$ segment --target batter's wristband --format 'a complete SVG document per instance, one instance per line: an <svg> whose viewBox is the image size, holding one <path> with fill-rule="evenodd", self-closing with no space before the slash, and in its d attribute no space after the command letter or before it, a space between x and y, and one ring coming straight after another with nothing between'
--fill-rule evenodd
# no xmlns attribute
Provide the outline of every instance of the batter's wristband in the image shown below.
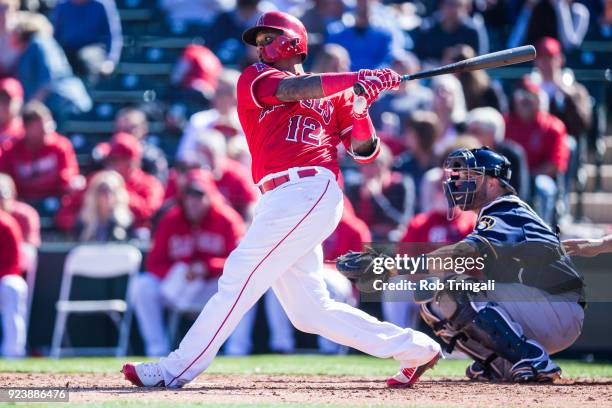
<svg viewBox="0 0 612 408"><path fill-rule="evenodd" d="M326 97L333 95L337 93L353 87L353 85L357 82L358 78L358 72L344 72L342 73L328 73L320 74L321 82L323 93Z"/></svg>
<svg viewBox="0 0 612 408"><path fill-rule="evenodd" d="M364 118L353 118L353 125L351 133L352 138L358 141L366 141L376 134L374 126L368 113Z"/></svg>

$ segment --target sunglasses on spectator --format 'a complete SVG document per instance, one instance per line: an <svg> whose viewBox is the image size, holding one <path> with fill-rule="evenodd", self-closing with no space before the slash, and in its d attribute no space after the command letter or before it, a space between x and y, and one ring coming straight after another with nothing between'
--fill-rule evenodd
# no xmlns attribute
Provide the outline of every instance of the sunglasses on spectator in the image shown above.
<svg viewBox="0 0 612 408"><path fill-rule="evenodd" d="M202 197L206 194L203 191L191 188L189 188L185 190L185 195L187 195L197 197Z"/></svg>

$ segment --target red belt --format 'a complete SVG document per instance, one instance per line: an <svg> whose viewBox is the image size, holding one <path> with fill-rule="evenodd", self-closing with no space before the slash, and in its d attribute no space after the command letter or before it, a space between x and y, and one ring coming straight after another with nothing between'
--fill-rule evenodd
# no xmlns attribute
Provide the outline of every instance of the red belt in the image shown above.
<svg viewBox="0 0 612 408"><path fill-rule="evenodd" d="M288 174L285 175L279 176L271 179L263 183L258 186L262 194L272 190L281 185L291 180ZM318 173L318 169L306 169L297 171L298 178L302 178L314 176Z"/></svg>

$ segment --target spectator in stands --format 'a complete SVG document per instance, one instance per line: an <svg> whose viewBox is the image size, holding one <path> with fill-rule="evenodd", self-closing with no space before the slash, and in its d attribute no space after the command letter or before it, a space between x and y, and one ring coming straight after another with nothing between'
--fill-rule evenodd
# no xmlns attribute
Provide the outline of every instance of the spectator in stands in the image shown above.
<svg viewBox="0 0 612 408"><path fill-rule="evenodd" d="M442 152L452 143L457 136L459 126L463 123L466 113L466 107L465 100L461 84L455 76L451 75L444 75L433 78L431 85L434 94L433 105L433 111L437 114L441 128L441 135L436 141L434 145L434 152L440 157L442 157Z"/></svg>
<svg viewBox="0 0 612 408"><path fill-rule="evenodd" d="M240 39L243 33L246 29L255 25L255 21L263 12L259 5L260 0L238 0L235 9L229 10L218 15L212 24L208 32L206 39L207 46L210 47L225 65L245 65L244 62L247 58L247 51L244 44Z"/></svg>
<svg viewBox="0 0 612 408"><path fill-rule="evenodd" d="M300 19L308 31L309 43L320 44L324 42L328 27L333 23L341 20L343 14L346 6L342 0L313 0L303 14ZM317 71L312 72L330 72L328 71Z"/></svg>
<svg viewBox="0 0 612 408"><path fill-rule="evenodd" d="M353 184L347 181L345 191L355 210L355 214L369 226L373 240L397 240L399 231L407 222L414 212L414 183L411 179L391 170L392 156L385 145L378 157L372 162L361 166L361 180Z"/></svg>
<svg viewBox="0 0 612 408"><path fill-rule="evenodd" d="M0 155L7 150L19 139L23 136L24 131L20 113L23 103L23 90L19 82L13 78L0 79Z"/></svg>
<svg viewBox="0 0 612 408"><path fill-rule="evenodd" d="M401 118L405 118L409 116L414 112L418 110L431 110L433 101L433 93L430 88L426 87L418 80L407 81L402 83L396 92L388 92L382 95L370 109L370 114L377 130L382 127L382 116L384 112L389 112L394 114ZM417 72L421 69L419 60L413 53L401 50L394 52L391 68L401 74L411 74ZM405 129L399 129L401 133Z"/></svg>
<svg viewBox="0 0 612 408"><path fill-rule="evenodd" d="M451 221L447 220L447 207L442 184L444 175L441 168L436 167L427 171L423 177L420 198L420 205L422 212L418 214L408 223L406 231L400 241L397 252L411 256L417 256L423 253L427 253L441 246L431 243L448 244L458 242L473 230L476 220L476 214L472 212L463 212L456 218ZM418 322L418 305L414 303L411 292L400 292L396 293L385 293L385 300L382 305L383 315L384 320L405 327L415 328Z"/></svg>
<svg viewBox="0 0 612 408"><path fill-rule="evenodd" d="M188 124L185 128L178 147L176 155L179 161L185 157L186 153L195 149L195 141L199 135L207 133L208 130L213 129L220 131L228 139L238 136L244 137L243 135L237 113L236 85L239 74L237 71L228 69L223 71L219 79L218 87L213 100L211 109L202 111L194 114L190 119Z"/></svg>
<svg viewBox="0 0 612 408"><path fill-rule="evenodd" d="M529 192L530 181L526 155L524 149L512 140L505 140L505 124L503 116L496 110L490 107L484 107L475 109L467 113L466 124L466 129L467 133L477 138L481 146L488 146L509 159L511 165L510 167L512 172L510 182L523 200L529 200L530 197Z"/></svg>
<svg viewBox="0 0 612 408"><path fill-rule="evenodd" d="M229 0L159 0L160 6L167 15L169 22L176 27L192 24L198 25L204 27L209 26L220 13L230 10L235 6L235 1Z"/></svg>
<svg viewBox="0 0 612 408"><path fill-rule="evenodd" d="M175 66L170 78L172 84L177 86L177 89L173 89L173 99L177 99L189 103L207 105L214 95L218 84L218 78L222 71L223 67L220 61L210 49L201 45L189 45L185 49L181 57Z"/></svg>
<svg viewBox="0 0 612 408"><path fill-rule="evenodd" d="M480 54L488 53L489 49L488 37L481 18L469 17L472 6L472 0L442 0L438 10L434 15L426 19L413 34L415 46L413 52L423 61L436 64L440 62L446 48L460 44L464 44L469 46Z"/></svg>
<svg viewBox="0 0 612 408"><path fill-rule="evenodd" d="M80 76L87 75L90 79L94 80L101 74L107 75L112 73L120 58L122 46L122 39L121 24L116 6L115 0L64 0L56 5L51 17L54 29L54 34L57 41L64 50L69 61L76 74Z"/></svg>
<svg viewBox="0 0 612 408"><path fill-rule="evenodd" d="M149 227L151 219L155 213L161 206L163 198L163 188L160 182L154 177L144 172L141 167L142 151L142 147L138 139L129 134L123 133L114 134L110 147L110 151L106 159L106 169L115 171L123 177L129 197L129 207L134 217L134 225L136 228L143 227Z"/></svg>
<svg viewBox="0 0 612 408"><path fill-rule="evenodd" d="M156 145L150 142L147 138L149 131L149 127L146 115L143 111L137 108L129 107L120 110L115 117L114 128L115 133L127 133L139 140L142 148L142 153L141 168L147 173L155 177L162 182L166 181L168 174L168 162L166 158L166 154Z"/></svg>
<svg viewBox="0 0 612 408"><path fill-rule="evenodd" d="M153 217L161 207L163 199L163 188L160 182L154 177L144 172L141 167L142 147L138 140L132 135L125 133L117 133L113 137L108 147L108 152L105 156L105 169L117 172L123 178L128 195L128 205L133 217L134 234L141 239L148 239L147 234L152 222ZM64 197L55 220L58 227L65 231L74 231L78 216L84 204L85 188ZM95 174L89 177L88 186Z"/></svg>
<svg viewBox="0 0 612 408"><path fill-rule="evenodd" d="M25 13L24 17L19 19L13 33L13 42L21 52L17 72L17 78L21 83L24 89L25 101L39 101L45 103L53 113L54 118L61 124L71 114L77 114L89 111L92 106L92 102L81 80L74 76L65 54L52 36L53 28L44 15Z"/></svg>
<svg viewBox="0 0 612 408"><path fill-rule="evenodd" d="M133 217L129 207L129 196L123 178L115 171L100 171L93 176L84 195L83 204L75 228L75 237L80 242L96 242L125 241L134 237L132 226Z"/></svg>
<svg viewBox="0 0 612 408"><path fill-rule="evenodd" d="M508 102L500 83L491 79L484 69L474 71L460 73L456 75L461 83L463 92L465 97L466 109L471 110L480 107L492 107L499 111L504 112L508 112ZM457 62L466 59L475 57L476 55L473 49L469 46L460 44L446 49L444 53L443 63L445 64Z"/></svg>
<svg viewBox="0 0 612 408"><path fill-rule="evenodd" d="M60 197L74 188L79 179L79 168L73 148L69 140L55 131L55 123L49 110L40 102L31 102L23 108L22 117L24 128L24 136L13 145L0 159L0 171L7 173L12 177L16 184L19 197L24 200L30 202L42 200L49 197Z"/></svg>
<svg viewBox="0 0 612 408"><path fill-rule="evenodd" d="M559 174L564 174L567 169L569 153L566 141L567 133L562 121L547 112L542 108L545 104L546 95L538 85L525 76L516 84L514 92L511 111L506 117L506 138L515 141L524 148L532 181L532 192L535 210L551 226L553 222L557 191L556 179Z"/></svg>
<svg viewBox="0 0 612 408"><path fill-rule="evenodd" d="M27 285L22 276L23 271L20 264L22 237L18 223L11 215L0 209L0 312L2 316L2 340L1 353L4 358L19 358L25 356L26 336L27 292Z"/></svg>
<svg viewBox="0 0 612 408"><path fill-rule="evenodd" d="M612 1L608 0L602 0L602 9L600 13L591 14L592 17L596 17L596 22L597 26L592 35L591 39L596 40L603 41L612 39Z"/></svg>
<svg viewBox="0 0 612 408"><path fill-rule="evenodd" d="M20 228L21 235L23 242L36 247L40 246L41 242L40 233L40 221L39 216L35 209L26 203L21 201L17 200L17 191L13 179L7 174L0 173L0 210L10 214L17 222Z"/></svg>
<svg viewBox="0 0 612 408"><path fill-rule="evenodd" d="M579 138L583 137L590 128L592 123L592 107L591 98L585 87L576 80L571 70L563 69L565 61L560 44L556 39L549 37L543 37L537 44L537 56L535 63L537 74L531 79L540 84L541 89L548 95L548 112L562 120L569 135Z"/></svg>
<svg viewBox="0 0 612 408"><path fill-rule="evenodd" d="M0 77L11 76L15 75L19 54L18 50L14 46L11 40L13 30L17 17L20 0L0 0L0 50L3 50L0 54Z"/></svg>
<svg viewBox="0 0 612 408"><path fill-rule="evenodd" d="M418 198L422 178L425 172L438 164L438 159L433 151L434 145L440 134L440 129L438 117L435 113L428 111L415 111L412 115L405 120L404 131L404 135L407 151L400 155L396 160L393 169L412 179L415 187L415 193ZM418 202L415 202L416 208L418 210Z"/></svg>
<svg viewBox="0 0 612 408"><path fill-rule="evenodd" d="M343 47L337 44L325 44L322 48L320 52L316 54L316 61L313 63L312 72L324 73L325 72L345 72L350 71L351 60L348 51Z"/></svg>
<svg viewBox="0 0 612 408"><path fill-rule="evenodd" d="M257 197L248 169L239 163L227 157L227 147L225 138L219 131L209 130L205 133L201 134L196 137L194 146L184 163L192 163L211 172L217 188L231 206L246 220L250 220ZM177 180L178 172L173 172L166 189L165 198L167 200L175 196L179 190Z"/></svg>
<svg viewBox="0 0 612 408"><path fill-rule="evenodd" d="M218 195L209 193L214 187L214 183L206 177L206 173L196 169L189 173L187 182L182 193L180 205L173 208L163 216L155 231L151 250L146 261L147 273L141 274L129 290L145 345L145 351L148 356L166 355L169 351L168 337L163 324L163 311L165 307L182 310L188 309L199 310L217 290L217 282L226 259L244 233L244 223L238 214L221 200L215 199Z"/></svg>
<svg viewBox="0 0 612 408"><path fill-rule="evenodd" d="M393 43L393 36L389 28L372 24L371 17L372 6L370 0L357 0L354 15L354 25L346 25L341 22L337 22L330 25L328 29L327 43L335 43L340 45L346 49L351 56L351 70L355 71L364 68L374 69L389 66L393 49L399 45Z"/></svg>
<svg viewBox="0 0 612 408"><path fill-rule="evenodd" d="M542 37L553 37L560 41L567 52L580 47L589 27L589 12L586 6L572 0L526 0L508 40L508 47L514 47L524 44L537 44Z"/></svg>

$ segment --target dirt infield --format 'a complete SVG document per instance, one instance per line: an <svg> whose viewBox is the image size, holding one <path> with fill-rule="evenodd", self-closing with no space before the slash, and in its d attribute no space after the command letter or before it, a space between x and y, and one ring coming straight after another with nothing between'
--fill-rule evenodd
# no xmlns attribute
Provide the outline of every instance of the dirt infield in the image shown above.
<svg viewBox="0 0 612 408"><path fill-rule="evenodd" d="M549 407L612 407L612 379L590 380L573 379L563 380L553 385L517 385L472 383L456 379L426 378L411 389L390 390L385 387L384 378L376 377L323 376L217 375L204 375L182 390L143 390L131 386L123 380L121 374L40 374L8 373L3 375L3 387L67 387L70 391L70 401L78 403L116 401L133 401L227 403L289 403L300 404L309 403L353 406L364 405L394 405L492 407L528 406Z"/></svg>

